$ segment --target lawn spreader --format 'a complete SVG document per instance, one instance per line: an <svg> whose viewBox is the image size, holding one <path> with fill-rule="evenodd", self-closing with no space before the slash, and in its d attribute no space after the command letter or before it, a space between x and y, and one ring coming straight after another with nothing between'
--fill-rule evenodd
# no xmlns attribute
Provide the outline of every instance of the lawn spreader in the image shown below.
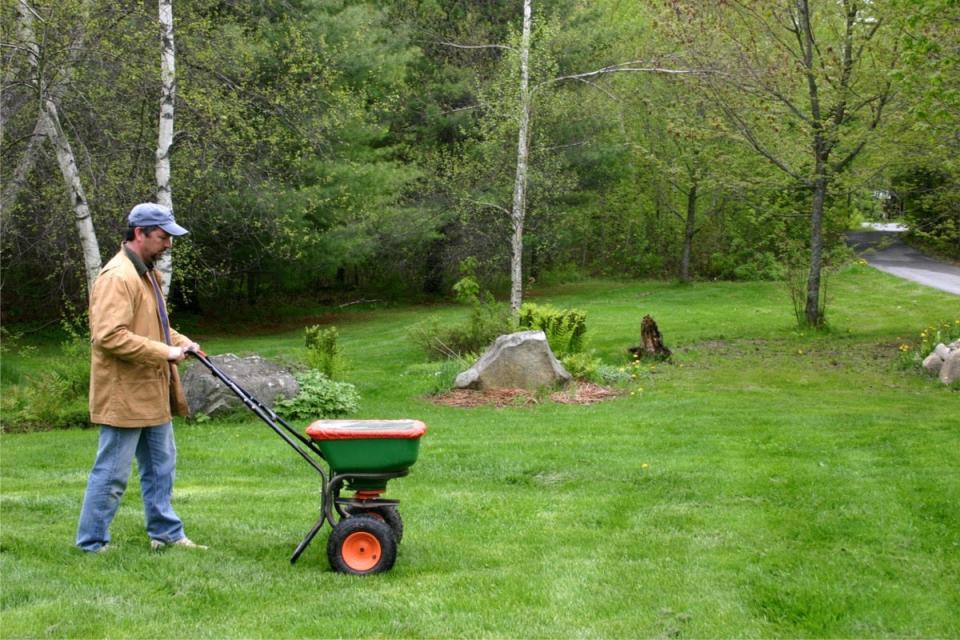
<svg viewBox="0 0 960 640"><path fill-rule="evenodd" d="M326 547L330 566L337 572L358 575L368 575L388 571L395 562L398 545L403 535L403 523L398 508L399 500L383 498L389 480L407 475L418 456L420 439L427 427L419 420L318 420L307 426L305 438L272 410L242 388L202 352L190 351L193 355L236 395L241 399L245 406L260 418L320 474L322 481L321 515L294 551L289 561L294 564L326 522L333 528ZM325 471L320 461L327 462L330 471ZM353 495L341 497L341 491L350 491Z"/></svg>

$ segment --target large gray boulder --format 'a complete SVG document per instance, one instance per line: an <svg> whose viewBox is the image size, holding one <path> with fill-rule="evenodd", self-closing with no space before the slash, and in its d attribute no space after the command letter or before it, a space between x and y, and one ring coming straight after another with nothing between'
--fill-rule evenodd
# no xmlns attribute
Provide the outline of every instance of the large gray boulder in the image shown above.
<svg viewBox="0 0 960 640"><path fill-rule="evenodd" d="M546 386L552 386L569 382L572 377L553 354L543 331L525 331L501 336L495 342L472 367L458 375L455 381L456 388L486 389L509 388L536 389Z"/></svg>
<svg viewBox="0 0 960 640"><path fill-rule="evenodd" d="M960 349L953 349L943 362L939 372L939 378L941 382L948 385L960 379Z"/></svg>
<svg viewBox="0 0 960 640"><path fill-rule="evenodd" d="M259 356L239 357L232 353L209 357L213 363L244 390L270 408L278 398L293 398L299 391L299 385L289 371ZM181 377L191 415L203 414L212 416L231 412L244 407L243 402L202 363L194 362Z"/></svg>

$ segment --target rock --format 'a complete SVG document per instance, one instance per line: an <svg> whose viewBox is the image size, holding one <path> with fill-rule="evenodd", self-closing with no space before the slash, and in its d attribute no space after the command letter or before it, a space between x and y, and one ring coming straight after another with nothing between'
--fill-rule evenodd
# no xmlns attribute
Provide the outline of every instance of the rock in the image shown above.
<svg viewBox="0 0 960 640"><path fill-rule="evenodd" d="M960 379L960 349L951 352L949 356L944 361L939 373L939 380L945 384L949 385Z"/></svg>
<svg viewBox="0 0 960 640"><path fill-rule="evenodd" d="M541 387L568 383L572 378L552 352L543 331L526 331L499 336L495 342L472 367L458 375L455 381L456 388L488 389L507 388L537 389Z"/></svg>
<svg viewBox="0 0 960 640"><path fill-rule="evenodd" d="M923 360L922 365L924 370L932 375L937 375L942 367L944 361L936 352L932 352Z"/></svg>
<svg viewBox="0 0 960 640"><path fill-rule="evenodd" d="M934 352L941 360L946 360L950 353L952 349L951 347L948 347L942 343L940 343L935 347Z"/></svg>
<svg viewBox="0 0 960 640"><path fill-rule="evenodd" d="M259 356L241 358L233 354L225 354L209 358L219 369L236 382L238 386L270 408L278 397L291 398L299 392L299 386L290 372ZM211 416L231 412L244 406L241 400L202 363L196 361L183 373L182 380L191 415L204 414Z"/></svg>

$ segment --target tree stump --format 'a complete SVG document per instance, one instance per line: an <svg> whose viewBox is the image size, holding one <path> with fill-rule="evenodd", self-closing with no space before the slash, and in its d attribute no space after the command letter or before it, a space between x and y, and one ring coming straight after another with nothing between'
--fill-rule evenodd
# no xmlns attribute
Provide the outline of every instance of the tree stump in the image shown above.
<svg viewBox="0 0 960 640"><path fill-rule="evenodd" d="M645 315L641 324L641 345L628 348L628 351L636 357L663 360L668 359L671 355L670 349L665 346L660 332L654 319L649 315Z"/></svg>

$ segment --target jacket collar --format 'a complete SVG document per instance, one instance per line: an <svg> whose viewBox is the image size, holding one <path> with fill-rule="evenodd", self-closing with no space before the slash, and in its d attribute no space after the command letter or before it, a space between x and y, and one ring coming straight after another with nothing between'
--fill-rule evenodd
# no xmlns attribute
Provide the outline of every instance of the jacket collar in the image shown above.
<svg viewBox="0 0 960 640"><path fill-rule="evenodd" d="M138 276L143 277L147 272L153 268L153 265L147 265L140 256L128 248L125 242L122 245L123 251L126 256L133 264L138 274Z"/></svg>

